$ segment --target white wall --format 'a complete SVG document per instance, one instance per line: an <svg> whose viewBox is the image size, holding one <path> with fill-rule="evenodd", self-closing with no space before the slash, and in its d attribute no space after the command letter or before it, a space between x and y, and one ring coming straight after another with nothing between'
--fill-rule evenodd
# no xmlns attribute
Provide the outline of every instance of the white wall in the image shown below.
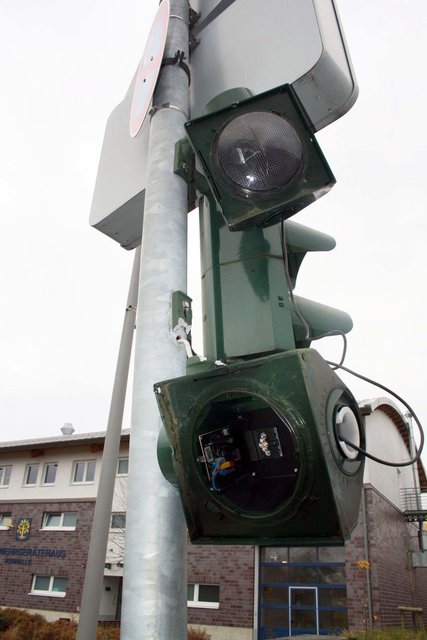
<svg viewBox="0 0 427 640"><path fill-rule="evenodd" d="M370 415L366 416L366 448L368 452L379 458L394 462L401 462L409 460L410 456L402 437L392 419L377 407ZM366 458L364 477L364 483L370 483L388 499L400 508L401 506L400 489L414 487L414 478L411 466L394 468L382 465Z"/></svg>
<svg viewBox="0 0 427 640"><path fill-rule="evenodd" d="M102 461L102 451L91 452L91 443L75 446L65 441L64 446L51 448L40 445L36 449L44 453L32 458L30 449L12 453L0 453L0 465L12 465L12 472L9 487L0 487L0 501L30 500L35 499L39 501L48 500L73 500L96 499ZM73 465L74 461L96 460L96 469L94 482L87 484L72 484ZM127 477L117 478L117 483L113 505L113 511L126 511L126 490ZM58 463L56 478L54 486L42 486L43 472L45 463ZM39 472L36 486L25 486L24 482L27 464L40 464ZM121 447L119 457L128 457L128 444L124 443Z"/></svg>
<svg viewBox="0 0 427 640"><path fill-rule="evenodd" d="M0 500L30 500L35 499L39 501L48 500L56 500L96 498L98 484L101 465L102 452L91 453L89 445L73 447L69 445L65 448L54 448L50 449L39 447L45 454L35 457L31 457L30 450L24 450L14 454L1 455L0 464L12 464L12 472L9 487L0 489ZM94 483L89 484L72 485L72 478L73 462L82 460L97 460ZM54 486L42 486L44 463L58 463L58 467ZM28 464L39 464L40 467L36 486L24 486L25 472Z"/></svg>

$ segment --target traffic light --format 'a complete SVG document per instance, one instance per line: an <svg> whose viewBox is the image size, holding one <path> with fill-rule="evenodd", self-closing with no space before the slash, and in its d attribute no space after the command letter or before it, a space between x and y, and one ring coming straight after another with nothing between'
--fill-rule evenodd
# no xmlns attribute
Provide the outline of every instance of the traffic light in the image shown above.
<svg viewBox="0 0 427 640"><path fill-rule="evenodd" d="M314 136L314 130L305 111L292 85L286 84L266 92L248 98L248 90L237 89L226 92L212 101L208 106L209 113L186 123L186 132L212 191L231 230L239 230L275 224L279 219L287 219L329 191L335 183L334 177Z"/></svg>
<svg viewBox="0 0 427 640"><path fill-rule="evenodd" d="M157 383L155 391L160 411L173 454L174 465L191 541L195 543L280 544L340 544L357 522L364 462L355 449L342 442L341 438L363 449L365 437L363 420L354 397L321 356L314 349L298 349L274 355L218 367L206 372Z"/></svg>
<svg viewBox="0 0 427 640"><path fill-rule="evenodd" d="M323 358L310 347L312 341L330 333L347 333L353 326L347 313L297 296L293 292L301 265L307 253L329 251L336 245L332 237L286 219L328 191L335 180L314 138L313 129L293 89L286 85L253 97L241 89L226 92L210 102L207 115L185 124L187 133L204 175L197 171L187 140L177 143L176 171L203 195L199 203L201 251L204 351L208 362L188 366L186 376L157 383L154 388L165 430L158 442L158 460L165 477L178 487L192 543L280 544L341 544L357 523L365 460L351 444L363 450L365 441L364 422L353 395Z"/></svg>

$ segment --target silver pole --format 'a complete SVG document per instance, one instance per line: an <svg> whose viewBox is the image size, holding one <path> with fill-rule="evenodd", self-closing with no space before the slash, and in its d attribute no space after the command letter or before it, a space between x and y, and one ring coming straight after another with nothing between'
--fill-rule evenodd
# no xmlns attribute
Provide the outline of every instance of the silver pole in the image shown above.
<svg viewBox="0 0 427 640"><path fill-rule="evenodd" d="M187 185L173 171L175 141L185 136L184 123L188 118L188 77L180 65L167 65L162 68L156 89L150 132L144 213L138 311L136 326L134 379L130 449L121 635L122 640L184 640L187 636L186 610L187 604L186 569L186 528L177 490L162 477L157 461L157 441L161 423L153 389L155 382L185 374L186 353L171 334L171 293L177 290L186 291ZM173 58L178 50L183 52L188 62L189 22L189 0L172 0L169 28L164 57Z"/></svg>
<svg viewBox="0 0 427 640"><path fill-rule="evenodd" d="M103 452L102 465L94 513L88 557L80 609L80 615L77 633L77 640L95 640L97 627L102 589L104 569L110 522L117 463L119 451L127 384L134 331L139 277L140 247L135 253L118 357Z"/></svg>

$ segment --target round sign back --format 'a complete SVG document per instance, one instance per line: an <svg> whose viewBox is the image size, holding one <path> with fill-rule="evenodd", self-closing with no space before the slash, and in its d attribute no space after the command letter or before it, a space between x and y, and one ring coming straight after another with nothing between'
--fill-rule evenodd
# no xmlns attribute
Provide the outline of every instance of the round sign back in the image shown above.
<svg viewBox="0 0 427 640"><path fill-rule="evenodd" d="M157 80L160 69L164 51L168 27L170 11L169 0L163 0L159 7L152 25L137 74L133 94L130 116L130 133L131 137L135 137L140 129L148 111Z"/></svg>

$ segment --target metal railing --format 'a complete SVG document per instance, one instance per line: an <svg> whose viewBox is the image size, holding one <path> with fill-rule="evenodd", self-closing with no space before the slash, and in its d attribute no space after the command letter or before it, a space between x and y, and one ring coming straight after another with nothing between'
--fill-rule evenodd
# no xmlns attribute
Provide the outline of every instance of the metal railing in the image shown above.
<svg viewBox="0 0 427 640"><path fill-rule="evenodd" d="M404 513L414 513L418 514L427 513L427 492L425 489L410 487L412 488L404 488L400 490L401 508Z"/></svg>

